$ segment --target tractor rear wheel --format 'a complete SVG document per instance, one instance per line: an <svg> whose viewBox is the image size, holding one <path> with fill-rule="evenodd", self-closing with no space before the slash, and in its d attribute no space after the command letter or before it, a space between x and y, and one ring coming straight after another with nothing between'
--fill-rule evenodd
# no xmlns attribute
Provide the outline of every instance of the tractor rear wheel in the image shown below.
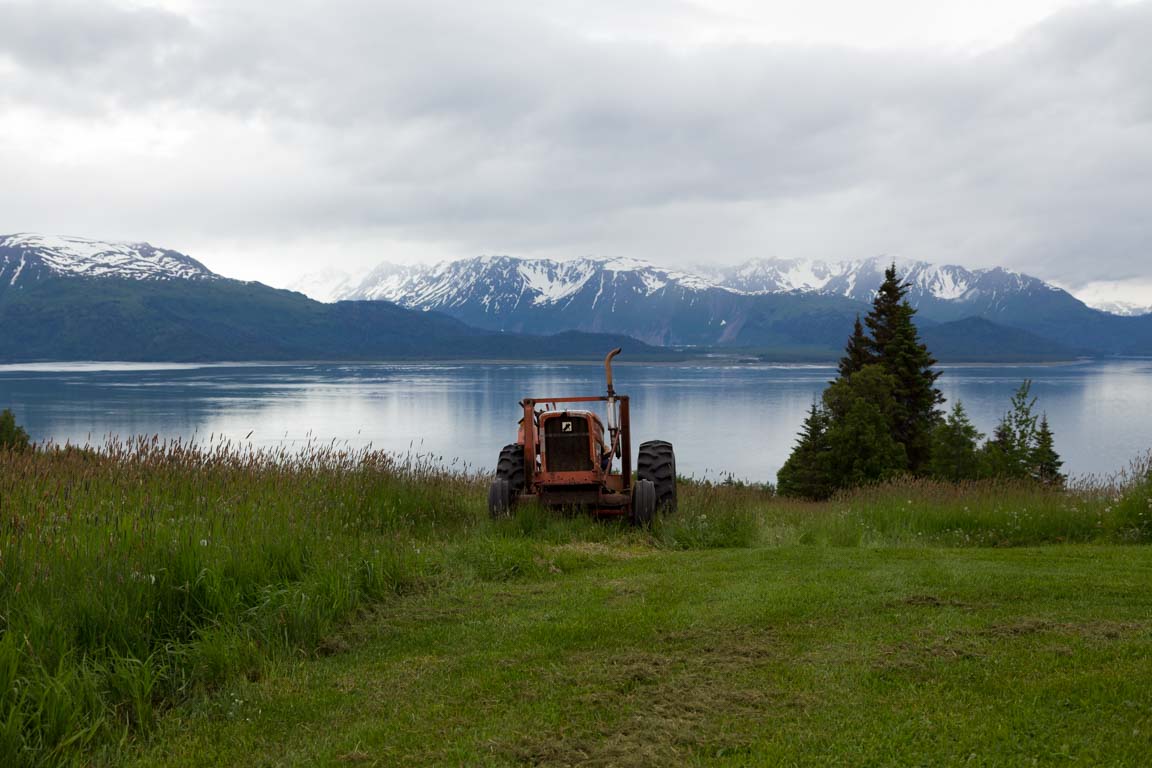
<svg viewBox="0 0 1152 768"><path fill-rule="evenodd" d="M523 491L525 486L525 469L524 446L519 444L510 444L501 449L496 470L496 477L507 480L510 488L510 493L514 503Z"/></svg>
<svg viewBox="0 0 1152 768"><path fill-rule="evenodd" d="M642 479L637 481L633 489L630 520L633 525L639 527L646 527L650 525L655 515L657 505L655 488L652 481Z"/></svg>
<svg viewBox="0 0 1152 768"><path fill-rule="evenodd" d="M510 487L508 482L505 478L496 477L490 486L488 497L488 507L491 518L502 518L508 516L511 509L511 500Z"/></svg>
<svg viewBox="0 0 1152 768"><path fill-rule="evenodd" d="M638 479L650 481L654 486L657 508L669 513L674 513L677 508L676 465L674 449L671 442L656 440L642 443L639 448L637 470Z"/></svg>

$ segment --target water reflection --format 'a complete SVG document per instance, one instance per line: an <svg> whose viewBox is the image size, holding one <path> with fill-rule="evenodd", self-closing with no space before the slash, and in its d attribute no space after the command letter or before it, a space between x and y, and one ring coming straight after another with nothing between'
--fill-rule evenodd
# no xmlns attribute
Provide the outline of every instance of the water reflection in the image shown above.
<svg viewBox="0 0 1152 768"><path fill-rule="evenodd" d="M432 454L483 469L491 465L500 447L514 437L520 398L599 394L604 384L599 365L557 364L461 364L129 366L89 365L0 366L0 407L11 407L36 440L100 443L106 435L156 434L164 438L225 439L262 446L302 446L310 440ZM666 438L676 443L680 471L698 476L771 479L788 454L806 410L835 372L831 366L624 365L618 367L618 388L632 396L635 440ZM1039 409L1047 413L1068 469L1076 474L1116 471L1152 444L1152 361L1137 360L1048 366L960 366L946 368L939 384L948 398L961 398L978 428L990 433L1023 378L1032 378Z"/></svg>

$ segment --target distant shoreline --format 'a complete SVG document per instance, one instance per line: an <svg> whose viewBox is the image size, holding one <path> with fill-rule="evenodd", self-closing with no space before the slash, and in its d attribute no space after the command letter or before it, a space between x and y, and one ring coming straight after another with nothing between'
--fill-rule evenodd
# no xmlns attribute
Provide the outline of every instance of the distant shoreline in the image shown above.
<svg viewBox="0 0 1152 768"><path fill-rule="evenodd" d="M83 372L188 370L214 368L249 368L313 366L358 366L421 365L438 366L461 365L513 365L524 366L545 365L602 366L602 359L586 358L527 359L519 358L405 358L407 359L353 360L235 360L213 361L112 361L90 360L0 362L0 372ZM667 360L644 357L630 360L623 356L615 361L616 366L705 367L760 367L828 368L836 365L836 359L818 360L753 359L747 355L724 357L713 355L701 355ZM1005 367L1056 367L1111 362L1152 360L1152 357L1133 356L1113 357L1085 357L1062 360L989 360L941 361L937 368Z"/></svg>

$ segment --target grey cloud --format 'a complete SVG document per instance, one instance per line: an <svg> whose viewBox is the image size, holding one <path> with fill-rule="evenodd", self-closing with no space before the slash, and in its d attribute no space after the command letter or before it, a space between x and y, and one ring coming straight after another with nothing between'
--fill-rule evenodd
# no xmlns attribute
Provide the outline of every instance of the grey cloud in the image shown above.
<svg viewBox="0 0 1152 768"><path fill-rule="evenodd" d="M124 86L151 86L157 93L170 84L161 76L183 46L194 43L194 28L187 18L159 9L122 7L103 0L18 0L0 3L0 65L6 60L15 65L20 76L0 79L0 104L31 105L88 114L124 106ZM139 103L133 97L128 109Z"/></svg>
<svg viewBox="0 0 1152 768"><path fill-rule="evenodd" d="M23 0L0 4L0 56L7 56L38 70L50 72L70 71L81 67L106 66L111 59L153 51L183 37L189 30L189 22L181 16L161 10L143 8L127 9L99 0Z"/></svg>
<svg viewBox="0 0 1152 768"><path fill-rule="evenodd" d="M661 261L736 260L756 255L869 255L878 252L1026 268L1072 285L1103 277L1146 274L1152 230L1144 211L1152 184L1152 3L1086 6L1059 14L1010 44L981 54L856 51L828 46L734 45L678 49L630 37L600 40L570 28L571 8L556 16L529 2L253 2L203 3L193 19L105 4L50 5L46 22L37 23L26 4L0 7L0 25L12 20L20 31L1 42L18 75L0 88L0 104L33 105L64 117L95 102L113 116L166 108L192 115L191 131L218 123L246 133L253 145L244 153L205 139L160 167L168 179L146 200L124 192L121 199L179 232L187 213L230 238L259 238L263 228L299 236L346 230L378 230L409 239L454 242L462 250L629 254ZM244 180L214 189L205 165ZM296 172L269 173L287 156Z"/></svg>

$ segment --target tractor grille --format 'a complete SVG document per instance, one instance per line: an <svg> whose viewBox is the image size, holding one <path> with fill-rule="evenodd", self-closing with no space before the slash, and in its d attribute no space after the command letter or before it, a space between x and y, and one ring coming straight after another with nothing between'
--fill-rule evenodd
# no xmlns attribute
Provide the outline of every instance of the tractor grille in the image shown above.
<svg viewBox="0 0 1152 768"><path fill-rule="evenodd" d="M553 472L582 471L590 471L595 468L590 453L590 436L587 418L582 416L559 416L548 419L544 424L545 447L547 464L546 471Z"/></svg>

